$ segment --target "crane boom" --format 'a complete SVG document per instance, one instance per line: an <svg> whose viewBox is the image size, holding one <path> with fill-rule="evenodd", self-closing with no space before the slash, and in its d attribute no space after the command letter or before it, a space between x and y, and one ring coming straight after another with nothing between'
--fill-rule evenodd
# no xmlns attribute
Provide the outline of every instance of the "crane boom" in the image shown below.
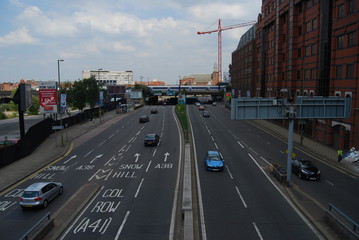
<svg viewBox="0 0 359 240"><path fill-rule="evenodd" d="M222 82L222 36L221 32L225 30L228 30L236 28L250 26L255 24L256 22L257 21L252 21L240 24L231 25L223 27L221 25L221 19L219 19L218 22L218 28L213 30L201 32L197 32L197 34L208 34L216 32L218 32L218 82Z"/></svg>

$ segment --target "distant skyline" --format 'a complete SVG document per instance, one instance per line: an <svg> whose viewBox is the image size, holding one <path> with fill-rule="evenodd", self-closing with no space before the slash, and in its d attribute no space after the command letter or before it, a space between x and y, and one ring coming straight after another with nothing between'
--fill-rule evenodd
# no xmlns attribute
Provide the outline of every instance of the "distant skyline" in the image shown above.
<svg viewBox="0 0 359 240"><path fill-rule="evenodd" d="M177 84L180 76L192 74L211 73L217 61L217 33L197 35L197 31L207 31L217 29L218 19L222 19L222 26L237 24L256 20L260 11L262 0L224 0L220 1L202 0L193 1L185 0L123 0L119 1L113 0L94 1L90 0L64 0L60 1L50 0L6 0L0 2L0 19L2 23L0 30L0 82L18 82L22 79L26 80L31 79L38 81L57 81L57 59L64 59L60 63L61 81L71 81L82 79L82 70L95 70L100 69L112 71L120 71L133 70L134 81L140 81L142 76L144 81L153 80L163 81L169 84ZM231 62L231 54L237 47L240 37L251 27L243 27L222 32L222 72L228 72L228 66Z"/></svg>

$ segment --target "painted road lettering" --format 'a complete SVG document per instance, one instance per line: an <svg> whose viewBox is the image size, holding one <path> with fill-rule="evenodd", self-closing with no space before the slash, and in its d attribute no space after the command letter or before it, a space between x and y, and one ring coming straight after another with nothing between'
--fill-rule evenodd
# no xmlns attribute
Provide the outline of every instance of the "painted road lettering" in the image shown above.
<svg viewBox="0 0 359 240"><path fill-rule="evenodd" d="M74 170L91 170L96 166L94 165L82 165L78 167Z"/></svg>
<svg viewBox="0 0 359 240"><path fill-rule="evenodd" d="M89 218L85 217L80 223L74 230L74 234L76 234L80 232L85 232L88 230L92 231L93 233L97 232L101 234L104 234L106 231L112 220L112 218L111 217L104 219L98 219L93 221Z"/></svg>
<svg viewBox="0 0 359 240"><path fill-rule="evenodd" d="M102 201L98 201L92 209L91 212L102 213L112 213L116 211L121 202L122 201L117 202L117 203L113 201L108 201L104 202Z"/></svg>
<svg viewBox="0 0 359 240"><path fill-rule="evenodd" d="M0 211L4 211L11 207L12 206L18 202L8 201L0 201Z"/></svg>
<svg viewBox="0 0 359 240"><path fill-rule="evenodd" d="M157 164L155 167L155 169L168 169L173 168L173 164L171 163L160 163L162 164Z"/></svg>

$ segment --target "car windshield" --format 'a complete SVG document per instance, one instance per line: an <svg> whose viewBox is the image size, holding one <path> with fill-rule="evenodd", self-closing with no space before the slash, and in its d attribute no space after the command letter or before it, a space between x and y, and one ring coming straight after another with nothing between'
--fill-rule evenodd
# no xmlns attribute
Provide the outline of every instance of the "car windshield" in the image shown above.
<svg viewBox="0 0 359 240"><path fill-rule="evenodd" d="M208 160L219 161L221 160L220 156L216 154L208 154L207 160L208 158Z"/></svg>
<svg viewBox="0 0 359 240"><path fill-rule="evenodd" d="M25 198L31 198L39 196L39 192L37 191L24 191L23 196Z"/></svg>
<svg viewBox="0 0 359 240"><path fill-rule="evenodd" d="M301 161L301 164L303 168L312 168L316 166L311 162L309 161Z"/></svg>
<svg viewBox="0 0 359 240"><path fill-rule="evenodd" d="M155 136L153 135L147 135L146 138L148 140L154 140L155 138Z"/></svg>

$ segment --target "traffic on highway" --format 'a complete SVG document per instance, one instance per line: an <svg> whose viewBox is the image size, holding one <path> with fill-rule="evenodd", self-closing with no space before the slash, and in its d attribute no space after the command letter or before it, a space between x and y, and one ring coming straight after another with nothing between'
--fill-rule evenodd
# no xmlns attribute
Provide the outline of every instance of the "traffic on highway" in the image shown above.
<svg viewBox="0 0 359 240"><path fill-rule="evenodd" d="M28 176L0 194L0 239L20 239L49 212L54 216L54 221L59 221L61 215L68 214L69 218L64 220L64 228L59 234L58 239L179 239L184 235L177 216L180 211L178 203L181 198L180 187L182 180L183 140L180 127L173 106L157 106L155 112L149 105L134 111L119 120L113 119L76 139L72 150L63 158L58 159L36 172ZM352 220L359 221L357 178L349 175L304 152L297 152L299 157L312 161L320 171L320 179L315 181L302 179L293 174L293 190L288 194L281 184L270 174L270 167L272 163L284 165L286 160L286 142L279 138L263 130L250 121L230 121L230 111L221 104L202 105L208 116L195 105L187 105L187 109L192 139L193 180L196 212L193 229L195 236L201 239L257 239L261 240L294 239L326 239L319 227L314 222L323 220L324 214L321 208L333 203L351 216ZM55 183L52 197L46 201L46 192L51 190L47 183ZM25 196L34 197L26 204L20 202L26 200Z"/></svg>

